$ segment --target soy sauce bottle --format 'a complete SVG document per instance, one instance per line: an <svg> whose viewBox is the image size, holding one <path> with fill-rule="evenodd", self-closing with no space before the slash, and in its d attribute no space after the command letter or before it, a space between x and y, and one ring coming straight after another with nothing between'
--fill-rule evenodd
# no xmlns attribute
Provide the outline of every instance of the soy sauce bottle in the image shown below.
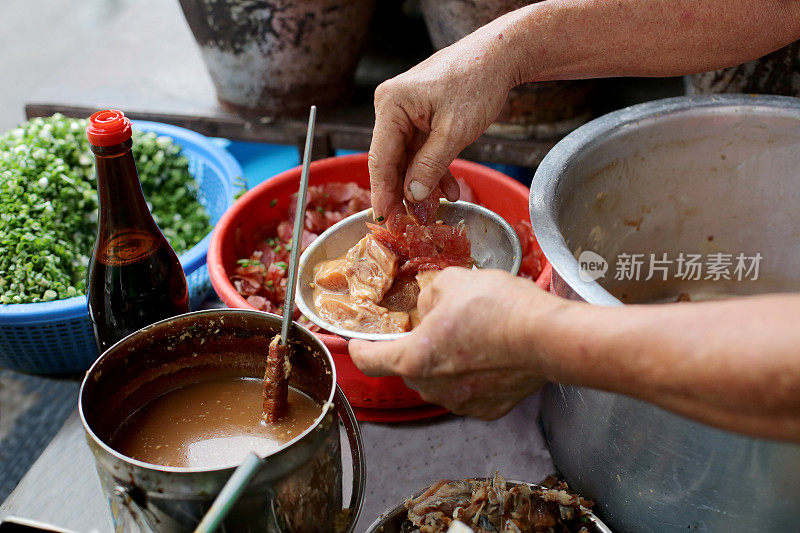
<svg viewBox="0 0 800 533"><path fill-rule="evenodd" d="M97 186L99 205L98 230L88 275L87 290L88 308L100 354L127 335L157 321L189 311L188 287L183 270L176 254L156 224L145 201L131 149L131 122L119 110L104 110L91 115L87 135L96 159Z"/></svg>

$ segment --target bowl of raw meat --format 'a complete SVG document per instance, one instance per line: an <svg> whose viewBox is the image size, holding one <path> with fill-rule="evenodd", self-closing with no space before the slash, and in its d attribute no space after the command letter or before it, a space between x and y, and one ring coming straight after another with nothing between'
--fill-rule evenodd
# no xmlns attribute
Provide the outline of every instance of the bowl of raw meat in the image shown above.
<svg viewBox="0 0 800 533"><path fill-rule="evenodd" d="M439 272L450 266L499 269L517 275L521 263L522 253L519 237L510 224L498 214L484 207L465 201L450 202L436 198L438 192L434 192L426 207L415 206L416 215L398 215L383 225L374 224L372 208L346 218L329 228L305 249L299 262L296 303L303 315L322 329L345 337L376 341L393 340L405 335L418 325L421 319L417 306L418 296L422 288L431 283Z"/></svg>
<svg viewBox="0 0 800 533"><path fill-rule="evenodd" d="M232 308L255 309L278 314L282 313L290 251L293 245L292 224L301 169L297 167L270 178L246 193L229 208L217 224L209 247L208 266L214 290L225 304ZM303 235L298 239L303 250L326 230L343 219L370 207L367 153L322 159L310 165L309 187ZM457 160L449 167L461 186L461 199L481 205L498 214L515 229L520 239L522 255L519 275L536 280L546 264L529 223L527 187L507 176L486 166L462 160ZM332 353L336 365L339 383L361 419L379 419L364 413L421 408L425 403L416 392L407 388L399 377L371 378L361 373L350 360L346 338L322 330L308 321L295 309L295 319L315 332Z"/></svg>

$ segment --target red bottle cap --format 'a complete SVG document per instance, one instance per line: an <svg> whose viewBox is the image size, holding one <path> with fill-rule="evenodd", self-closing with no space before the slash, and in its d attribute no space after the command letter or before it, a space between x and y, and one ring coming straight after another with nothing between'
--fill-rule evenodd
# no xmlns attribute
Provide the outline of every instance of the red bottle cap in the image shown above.
<svg viewBox="0 0 800 533"><path fill-rule="evenodd" d="M90 143L95 146L106 147L122 143L131 138L132 133L131 122L121 111L115 110L105 110L94 113L90 117L90 122L86 129L87 136Z"/></svg>

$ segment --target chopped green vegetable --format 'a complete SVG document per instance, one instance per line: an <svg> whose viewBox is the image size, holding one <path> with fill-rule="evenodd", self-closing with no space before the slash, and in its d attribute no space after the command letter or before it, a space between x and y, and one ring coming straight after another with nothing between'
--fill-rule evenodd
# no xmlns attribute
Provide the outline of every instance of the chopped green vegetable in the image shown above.
<svg viewBox="0 0 800 533"><path fill-rule="evenodd" d="M245 179L241 176L235 176L232 181L234 186L238 187L237 191L234 195L234 199L238 199L242 196L247 192L247 183Z"/></svg>
<svg viewBox="0 0 800 533"><path fill-rule="evenodd" d="M284 262L279 262L273 263L277 266L285 270L287 269L288 265Z"/></svg>
<svg viewBox="0 0 800 533"><path fill-rule="evenodd" d="M259 266L263 264L259 261L257 260L245 259L238 259L237 263L243 266Z"/></svg>
<svg viewBox="0 0 800 533"><path fill-rule="evenodd" d="M39 302L84 295L86 275L96 235L97 201L94 158L85 134L87 119L73 119L57 114L47 118L35 118L0 136L0 304ZM156 222L176 252L180 255L201 240L211 230L210 217L200 202L199 186L189 173L189 162L171 138L134 130L133 150L144 194Z"/></svg>
<svg viewBox="0 0 800 533"><path fill-rule="evenodd" d="M382 222L385 218L382 216L378 216L376 220L378 222Z"/></svg>
<svg viewBox="0 0 800 533"><path fill-rule="evenodd" d="M321 206L317 206L316 209L317 212L321 214L323 214L325 213L325 209Z"/></svg>
<svg viewBox="0 0 800 533"><path fill-rule="evenodd" d="M270 202L270 207L275 207L277 203L277 198L273 198Z"/></svg>

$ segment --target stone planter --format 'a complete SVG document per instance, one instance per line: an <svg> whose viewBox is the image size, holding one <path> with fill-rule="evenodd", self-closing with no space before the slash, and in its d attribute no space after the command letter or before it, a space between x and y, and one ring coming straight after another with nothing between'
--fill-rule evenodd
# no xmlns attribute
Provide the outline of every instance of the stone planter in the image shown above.
<svg viewBox="0 0 800 533"><path fill-rule="evenodd" d="M687 94L744 93L771 94L800 97L800 40L759 59L736 66L725 69L697 74L685 77Z"/></svg>
<svg viewBox="0 0 800 533"><path fill-rule="evenodd" d="M512 89L495 123L490 126L486 133L510 138L555 137L562 135L591 119L591 97L595 85L593 81L582 80L578 81L557 81L526 83ZM535 2L527 0L421 0L422 10L432 43L436 49L444 48L505 13Z"/></svg>
<svg viewBox="0 0 800 533"><path fill-rule="evenodd" d="M318 105L322 111L345 103L352 89L354 73L368 29L375 0L180 0L181 7L198 44L216 89L218 98L223 107L245 114L276 116L304 115L312 104Z"/></svg>

